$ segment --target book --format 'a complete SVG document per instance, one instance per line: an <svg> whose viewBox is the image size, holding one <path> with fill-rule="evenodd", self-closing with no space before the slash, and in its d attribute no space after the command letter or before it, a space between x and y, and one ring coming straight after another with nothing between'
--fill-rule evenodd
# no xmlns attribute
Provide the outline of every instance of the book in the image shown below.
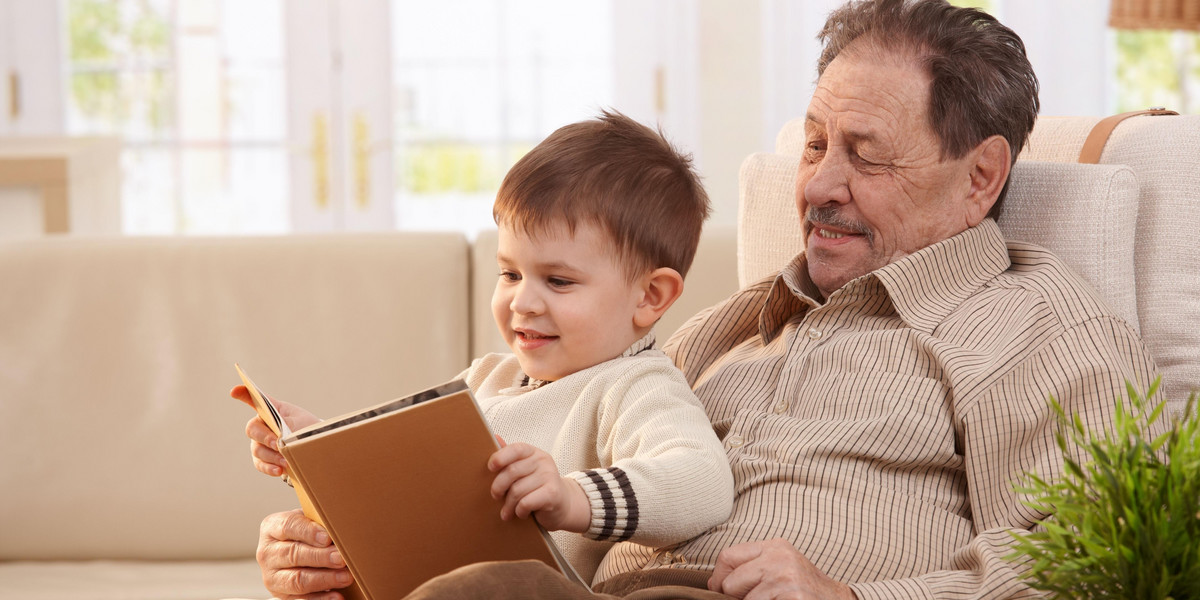
<svg viewBox="0 0 1200 600"><path fill-rule="evenodd" d="M279 450L287 461L286 480L294 487L304 514L324 527L343 557L355 582L341 591L348 600L380 600L400 598L430 578L474 562L537 559L587 588L548 534L532 519L501 520L500 503L489 494L494 475L486 467L487 460L499 447L470 390L462 379L291 431L265 393L235 364L238 374L252 397L257 413L279 437Z"/></svg>

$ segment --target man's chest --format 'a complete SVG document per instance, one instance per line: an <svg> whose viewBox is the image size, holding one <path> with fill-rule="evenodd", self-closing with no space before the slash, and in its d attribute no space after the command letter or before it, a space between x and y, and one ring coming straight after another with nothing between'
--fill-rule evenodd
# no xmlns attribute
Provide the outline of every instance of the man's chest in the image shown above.
<svg viewBox="0 0 1200 600"><path fill-rule="evenodd" d="M940 478L962 469L954 420L952 380L938 340L907 327L895 316L862 317L850 319L813 314L795 317L768 343L757 337L746 340L707 369L696 381L695 389L726 446L732 464L742 461L821 467L832 460L842 468L887 478L894 475L910 484L912 471L940 471Z"/></svg>

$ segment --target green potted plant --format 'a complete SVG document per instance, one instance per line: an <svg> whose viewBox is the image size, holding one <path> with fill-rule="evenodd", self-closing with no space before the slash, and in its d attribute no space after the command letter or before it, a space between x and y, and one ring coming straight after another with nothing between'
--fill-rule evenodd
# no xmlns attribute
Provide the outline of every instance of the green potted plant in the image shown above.
<svg viewBox="0 0 1200 600"><path fill-rule="evenodd" d="M1128 384L1129 404L1116 399L1116 417L1109 432L1088 431L1077 416L1070 419L1052 396L1050 402L1061 424L1056 438L1066 466L1062 476L1050 481L1029 473L1016 491L1027 495L1026 505L1051 515L1035 532L1015 535L1016 545L1010 559L1029 562L1028 584L1055 597L1072 598L1200 599L1200 425L1195 394L1189 399L1183 417L1174 421L1169 431L1153 439L1145 439L1148 425L1163 417L1165 402L1150 406L1159 384L1156 380L1144 396Z"/></svg>

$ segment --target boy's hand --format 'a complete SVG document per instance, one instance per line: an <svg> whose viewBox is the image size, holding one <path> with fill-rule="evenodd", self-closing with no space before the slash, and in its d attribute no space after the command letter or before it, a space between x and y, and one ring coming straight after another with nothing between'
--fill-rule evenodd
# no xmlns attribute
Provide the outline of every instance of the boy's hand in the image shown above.
<svg viewBox="0 0 1200 600"><path fill-rule="evenodd" d="M565 530L581 533L588 530L591 520L590 504L584 491L575 480L561 476L551 456L544 451L525 443L514 443L503 447L492 455L488 462L488 469L497 474L491 489L493 498L505 500L501 512L501 518L507 520L515 516L523 518L533 514L538 523L550 530Z"/></svg>
<svg viewBox="0 0 1200 600"><path fill-rule="evenodd" d="M278 451L278 437L256 413L248 422L245 431L251 441L250 449L255 468L265 474L275 477L282 475L287 462ZM301 408L272 398L271 402L287 424L293 431L321 421L316 416ZM247 388L241 384L231 389L230 396L254 408L253 401Z"/></svg>

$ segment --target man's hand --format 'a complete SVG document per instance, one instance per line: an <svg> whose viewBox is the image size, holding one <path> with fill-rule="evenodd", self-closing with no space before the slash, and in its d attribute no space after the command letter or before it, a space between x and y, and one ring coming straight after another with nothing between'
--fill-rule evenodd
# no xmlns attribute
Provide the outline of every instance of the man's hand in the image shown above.
<svg viewBox="0 0 1200 600"><path fill-rule="evenodd" d="M269 515L261 524L259 542L256 555L267 590L280 600L292 600L302 598L309 600L342 600L342 595L331 590L343 588L351 584L352 578L340 554L333 545L326 531L299 510Z"/></svg>
<svg viewBox="0 0 1200 600"><path fill-rule="evenodd" d="M490 457L487 468L497 474L491 488L492 497L505 500L501 512L501 518L507 520L515 516L523 518L533 514L538 523L550 530L565 530L580 533L587 531L591 520L591 509L586 494L575 480L560 475L552 457L544 451L525 443L515 443L504 446Z"/></svg>
<svg viewBox="0 0 1200 600"><path fill-rule="evenodd" d="M719 554L713 575L707 584L710 590L749 600L781 600L838 599L855 600L856 596L849 587L826 576L785 539L775 539L763 542L748 542L729 547Z"/></svg>
<svg viewBox="0 0 1200 600"><path fill-rule="evenodd" d="M286 461L278 451L278 438L257 414L248 421L245 432L251 441L250 447L251 455L255 468L265 474L275 477L282 475L286 466ZM293 431L321 421L316 416L297 406L272 398L271 401L283 419ZM253 408L254 404L248 389L241 384L231 389L230 396Z"/></svg>

